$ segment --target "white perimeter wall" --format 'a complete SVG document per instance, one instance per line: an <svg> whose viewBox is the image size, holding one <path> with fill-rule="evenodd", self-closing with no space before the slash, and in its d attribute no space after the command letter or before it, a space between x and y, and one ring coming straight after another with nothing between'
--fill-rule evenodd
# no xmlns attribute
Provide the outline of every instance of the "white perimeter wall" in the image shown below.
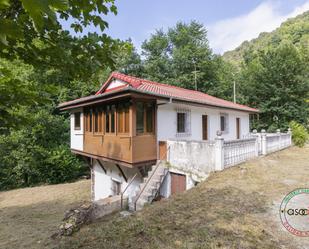
<svg viewBox="0 0 309 249"><path fill-rule="evenodd" d="M73 149L83 151L83 133L84 135L83 113L81 108L77 109L75 109L71 111L70 116L70 135L71 139L70 143L71 145L71 149ZM81 129L79 130L75 130L74 127L74 121L75 123L74 117L74 113L77 112L81 112L81 117L80 115L81 121Z"/></svg>
<svg viewBox="0 0 309 249"><path fill-rule="evenodd" d="M216 136L216 132L220 129L220 113L228 113L228 132L222 135L225 140L232 140L236 139L236 117L240 118L240 139L249 134L249 113L239 111L235 111L227 109L223 109L207 107L197 107L188 105L171 103L169 104L159 105L157 115L157 127L158 141L165 141L169 139L188 140L202 140L202 115L208 115L208 140L214 140ZM182 109L191 109L191 134L188 136L183 136L179 137L176 135L177 127L177 116L176 112L177 108Z"/></svg>
<svg viewBox="0 0 309 249"><path fill-rule="evenodd" d="M129 197L129 203L136 192L139 187L139 185L142 181L142 177L138 169L134 168L130 168L121 166L121 168L127 178L127 183L121 173L115 164L101 161L103 165L106 170L106 174L104 171L97 161L98 160L93 160L94 186L94 201L99 200L113 195L113 179L121 183L121 191L123 191L126 187L135 174L137 173L137 175L126 191L124 195Z"/></svg>

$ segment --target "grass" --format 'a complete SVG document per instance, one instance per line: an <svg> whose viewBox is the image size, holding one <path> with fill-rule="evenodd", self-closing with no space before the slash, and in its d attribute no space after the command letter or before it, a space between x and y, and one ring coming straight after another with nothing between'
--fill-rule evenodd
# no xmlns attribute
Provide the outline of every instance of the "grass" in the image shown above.
<svg viewBox="0 0 309 249"><path fill-rule="evenodd" d="M118 214L111 215L84 227L72 236L54 240L49 238L56 228L63 216L64 211L70 207L88 199L90 194L89 181L81 181L76 183L0 192L0 248L94 248L122 249L129 248L222 248L259 248L263 249L280 248L309 248L309 238L300 239L288 233L282 228L278 213L280 202L287 193L298 187L308 187L309 148L298 148L294 147L289 149L233 167L224 171L212 174L205 182L201 183L197 187L169 199L160 201L146 207L141 211L129 217L122 217Z"/></svg>
<svg viewBox="0 0 309 249"><path fill-rule="evenodd" d="M294 147L289 149L233 167L222 172L212 174L207 180L196 187L182 194L177 195L168 200L161 201L149 206L132 216L124 218L116 214L96 222L84 228L74 236L62 239L59 243L60 248L152 248L252 248L309 248L308 238L300 239L289 234L282 228L278 212L281 201L286 194L297 187L308 187L309 148L298 148Z"/></svg>
<svg viewBox="0 0 309 249"><path fill-rule="evenodd" d="M64 215L65 211L90 199L90 180L83 180L73 183L36 187L0 192L0 248L6 249L11 248L44 248L47 240L52 234L56 232L59 225Z"/></svg>

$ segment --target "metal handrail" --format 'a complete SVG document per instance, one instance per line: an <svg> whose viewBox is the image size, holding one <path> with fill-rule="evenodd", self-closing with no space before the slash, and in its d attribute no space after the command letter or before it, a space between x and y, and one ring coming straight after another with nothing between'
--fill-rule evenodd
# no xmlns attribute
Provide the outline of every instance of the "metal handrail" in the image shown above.
<svg viewBox="0 0 309 249"><path fill-rule="evenodd" d="M123 196L126 191L133 181L137 175L139 173L136 173L127 185L125 189L123 189L125 190L121 192L121 210L123 207Z"/></svg>
<svg viewBox="0 0 309 249"><path fill-rule="evenodd" d="M151 179L158 168L162 160L159 160L157 163L155 168L150 177L149 176L144 186L140 192L139 193L134 203L134 209L136 212L136 208L137 202L139 199L141 195L145 189L147 185ZM165 154L163 155L166 156L168 151L169 151L169 147L168 147Z"/></svg>

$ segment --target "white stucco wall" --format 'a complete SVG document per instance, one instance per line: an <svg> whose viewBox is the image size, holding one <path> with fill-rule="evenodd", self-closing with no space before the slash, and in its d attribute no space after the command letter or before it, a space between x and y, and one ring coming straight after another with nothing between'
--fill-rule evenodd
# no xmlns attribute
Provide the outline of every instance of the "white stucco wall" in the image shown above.
<svg viewBox="0 0 309 249"><path fill-rule="evenodd" d="M127 85L127 83L119 80L113 80L108 86L106 89L106 90L110 90L116 88Z"/></svg>
<svg viewBox="0 0 309 249"><path fill-rule="evenodd" d="M188 190L194 187L197 181L191 174L185 173L182 171L178 170L174 168L170 168L169 171L169 172L165 178L160 190L160 195L166 198L170 197L171 195L171 177L170 172L185 175L186 177L186 190Z"/></svg>
<svg viewBox="0 0 309 249"><path fill-rule="evenodd" d="M124 190L130 182L130 181L137 172L137 175L132 182L126 191L124 195L129 197L129 201L130 203L132 198L135 194L139 187L139 185L142 181L142 177L139 171L135 168L121 167L124 173L127 178L127 183L121 173L115 164L101 161L103 165L106 170L106 174L97 161L95 160L93 161L94 179L94 200L99 200L113 195L112 185L113 183L113 179L121 183L121 191L125 191Z"/></svg>
<svg viewBox="0 0 309 249"><path fill-rule="evenodd" d="M207 107L199 107L181 104L169 103L170 104L159 105L157 115L157 127L158 141L162 140L165 141L169 139L188 140L202 140L202 115L208 115L208 140L214 140L217 131L220 130L220 113L228 113L228 131L222 135L225 140L231 140L236 139L236 117L240 118L240 139L249 134L249 113L238 111L231 110L227 109L223 109ZM177 127L177 109L189 109L191 112L190 118L191 120L191 134L188 136L182 136L180 137L176 135Z"/></svg>
<svg viewBox="0 0 309 249"><path fill-rule="evenodd" d="M194 175L199 178L203 178L207 177L209 173L215 171L215 141L197 141L187 141L167 140L167 146L169 149L167 156L167 160L170 164L171 167Z"/></svg>
<svg viewBox="0 0 309 249"><path fill-rule="evenodd" d="M71 111L70 116L70 139L71 149L73 149L83 151L83 136L84 132L83 115L82 108L78 108ZM75 130L74 127L74 121L75 123L74 117L75 119L74 114L76 112L81 112L81 117L80 115L81 121L80 121L81 126L80 130Z"/></svg>

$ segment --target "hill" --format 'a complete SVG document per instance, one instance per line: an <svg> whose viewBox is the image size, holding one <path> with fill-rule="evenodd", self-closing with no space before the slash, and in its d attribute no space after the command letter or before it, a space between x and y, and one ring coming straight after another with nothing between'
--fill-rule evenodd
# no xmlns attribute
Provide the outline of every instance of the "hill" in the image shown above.
<svg viewBox="0 0 309 249"><path fill-rule="evenodd" d="M281 26L275 30L271 32L264 32L259 35L258 38L248 41L243 42L241 45L234 50L223 53L223 58L227 61L232 63L238 65L242 62L243 58L247 51L267 50L267 48L279 46L278 45L283 42L289 42L293 43L297 47L305 46L309 46L309 11L308 11L294 18L291 18L281 24Z"/></svg>
<svg viewBox="0 0 309 249"><path fill-rule="evenodd" d="M293 147L283 151L250 161L223 171L212 174L206 181L201 183L197 187L183 193L150 205L131 216L123 217L116 213L85 226L70 237L53 239L49 237L57 230L66 210L90 200L90 180L84 180L72 183L27 188L0 192L0 248L6 249L33 248L60 248L65 249L80 248L121 249L132 248L136 249L149 248L244 248L248 249L259 248L264 249L275 248L309 248L309 238L300 239L284 230L280 222L278 211L283 197L293 189L307 186L308 180L308 159L309 147L301 148Z"/></svg>

